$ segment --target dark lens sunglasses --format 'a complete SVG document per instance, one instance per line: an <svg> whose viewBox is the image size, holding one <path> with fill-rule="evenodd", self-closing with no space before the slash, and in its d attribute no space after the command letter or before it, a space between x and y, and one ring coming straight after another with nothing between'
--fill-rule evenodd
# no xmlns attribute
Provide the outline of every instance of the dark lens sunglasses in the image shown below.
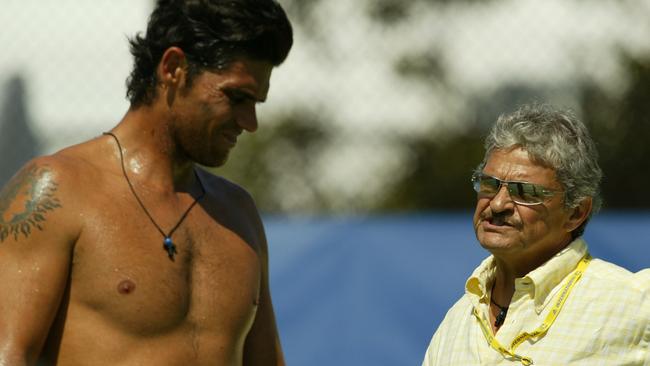
<svg viewBox="0 0 650 366"><path fill-rule="evenodd" d="M536 205L544 203L544 201L562 191L547 188L541 185L527 182L509 181L504 181L494 177L481 173L477 173L472 176L473 187L480 198L492 198L497 195L503 185L505 185L511 198L515 203L523 205Z"/></svg>

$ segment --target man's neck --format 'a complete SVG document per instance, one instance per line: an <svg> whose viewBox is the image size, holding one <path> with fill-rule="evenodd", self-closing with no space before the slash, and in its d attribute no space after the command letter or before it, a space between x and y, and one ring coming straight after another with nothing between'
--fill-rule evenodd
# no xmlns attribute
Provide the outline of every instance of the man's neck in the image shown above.
<svg viewBox="0 0 650 366"><path fill-rule="evenodd" d="M498 304L504 306L508 306L514 293L514 285L515 279L520 277L519 273L504 262L500 261L497 257L496 262L496 271L494 280L491 291L491 299Z"/></svg>
<svg viewBox="0 0 650 366"><path fill-rule="evenodd" d="M125 169L135 182L153 190L166 191L171 190L175 191L186 190L193 186L194 180L194 166L192 161L180 152L171 134L168 122L163 114L157 113L155 108L145 106L134 109L130 109L116 127L111 131L116 135L123 149Z"/></svg>
<svg viewBox="0 0 650 366"><path fill-rule="evenodd" d="M525 255L513 256L494 254L496 267L495 277L492 289L492 298L499 304L506 306L510 303L515 290L515 280L524 277L528 274L548 261L571 242L571 237L569 236L558 241L558 245L544 252L536 252L526 253Z"/></svg>

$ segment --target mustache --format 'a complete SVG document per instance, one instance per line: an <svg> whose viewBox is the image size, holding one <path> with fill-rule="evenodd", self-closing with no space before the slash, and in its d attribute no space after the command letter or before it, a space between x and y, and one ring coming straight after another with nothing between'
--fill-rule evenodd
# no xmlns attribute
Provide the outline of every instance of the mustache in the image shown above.
<svg viewBox="0 0 650 366"><path fill-rule="evenodd" d="M511 215L506 213L493 213L489 211L484 211L479 216L482 221L489 221L495 223L505 224L516 228L521 227L521 221L517 219Z"/></svg>

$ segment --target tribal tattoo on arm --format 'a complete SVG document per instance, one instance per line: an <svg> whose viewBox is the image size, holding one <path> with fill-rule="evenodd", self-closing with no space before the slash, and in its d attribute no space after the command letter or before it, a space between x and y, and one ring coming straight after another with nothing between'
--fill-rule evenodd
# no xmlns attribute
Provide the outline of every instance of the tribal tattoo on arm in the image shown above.
<svg viewBox="0 0 650 366"><path fill-rule="evenodd" d="M11 235L16 241L21 237L28 238L34 229L43 230L43 225L49 212L62 207L60 200L55 196L58 185L53 179L53 172L46 166L29 165L25 167L12 178L0 192L0 243L4 242Z"/></svg>

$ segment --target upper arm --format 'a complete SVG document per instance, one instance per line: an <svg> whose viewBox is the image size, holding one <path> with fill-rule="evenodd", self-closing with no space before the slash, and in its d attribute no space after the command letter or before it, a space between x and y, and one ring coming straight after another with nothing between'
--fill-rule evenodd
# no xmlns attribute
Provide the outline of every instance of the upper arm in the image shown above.
<svg viewBox="0 0 650 366"><path fill-rule="evenodd" d="M258 255L260 268L260 282L258 306L254 322L247 335L244 346L243 364L247 366L262 365L284 365L284 361L275 319L269 286L268 247L262 222L252 197L241 187L222 178L199 171L202 179L210 180L211 194L217 197L217 202L227 202L216 206L233 208L226 211L218 211L218 208L212 208L214 215L220 217L221 223L237 234L253 248Z"/></svg>
<svg viewBox="0 0 650 366"><path fill-rule="evenodd" d="M0 361L33 363L44 343L66 287L75 235L69 212L70 200L62 193L61 170L55 159L41 158L27 164L3 187L0 194Z"/></svg>
<svg viewBox="0 0 650 366"><path fill-rule="evenodd" d="M274 312L269 288L268 273L268 264L264 264L263 265L262 284L261 284L258 308L255 320L246 340L244 352L244 365L284 365L284 360L276 324ZM263 260L268 263L268 259L264 258Z"/></svg>
<svg viewBox="0 0 650 366"><path fill-rule="evenodd" d="M258 365L285 365L277 328L269 286L268 246L262 222L252 199L246 192L246 198L242 204L254 226L258 243L257 251L260 259L261 271L261 282L258 307L256 317L245 343L243 364L247 366Z"/></svg>

